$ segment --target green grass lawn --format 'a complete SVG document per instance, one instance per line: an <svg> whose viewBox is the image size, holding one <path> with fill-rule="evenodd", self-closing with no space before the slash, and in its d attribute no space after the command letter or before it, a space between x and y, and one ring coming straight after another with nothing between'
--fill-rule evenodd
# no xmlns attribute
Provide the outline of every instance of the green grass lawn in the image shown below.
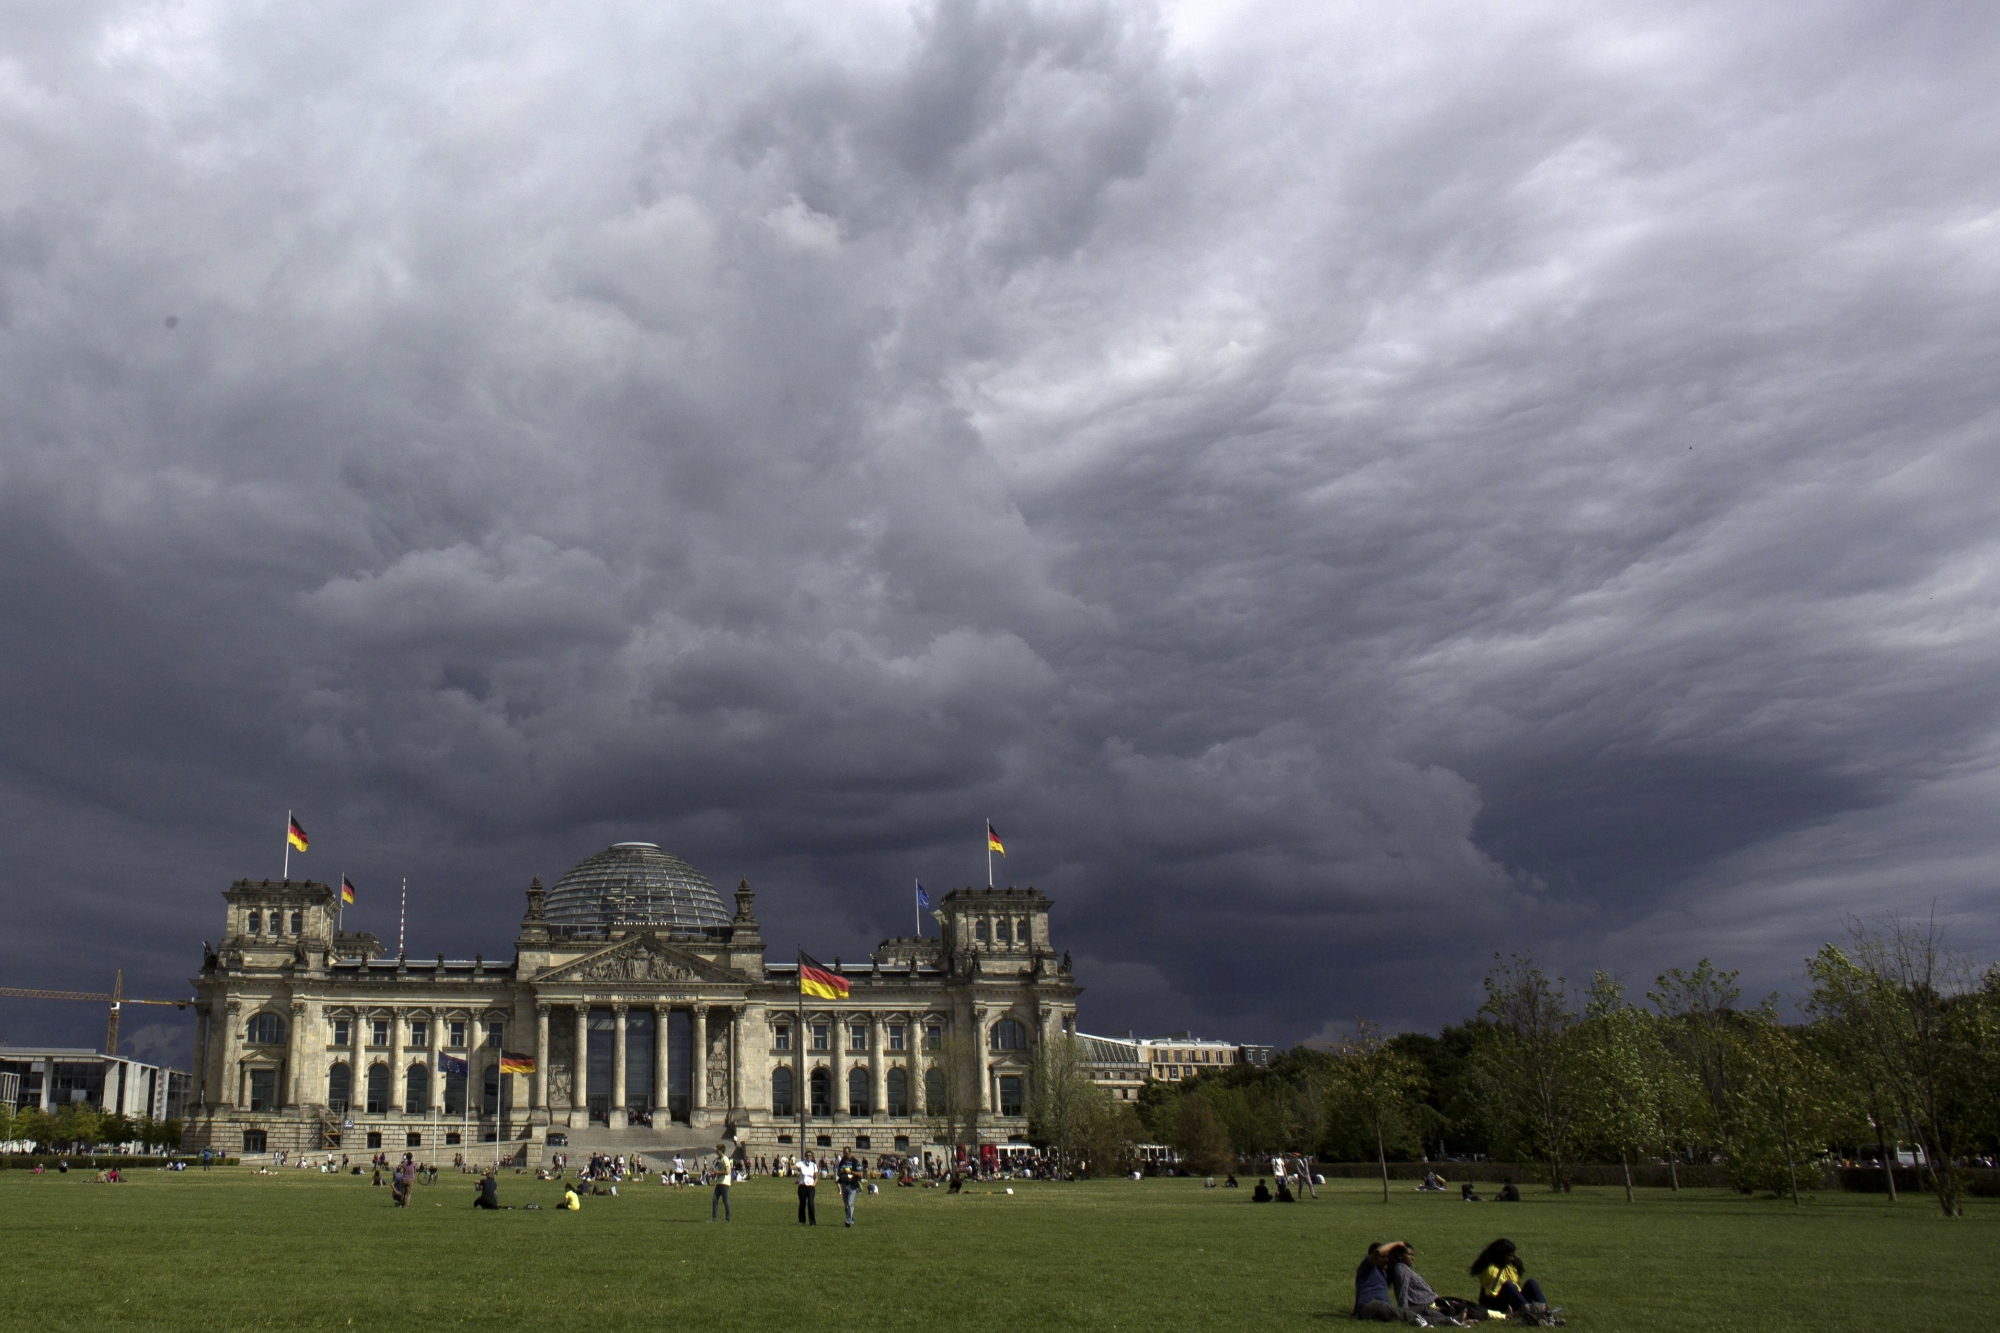
<svg viewBox="0 0 2000 1333"><path fill-rule="evenodd" d="M503 1203L542 1202L544 1211L475 1212L470 1177L444 1175L402 1212L365 1179L198 1169L179 1176L141 1170L126 1186L96 1186L88 1176L0 1172L0 1260L4 1260L6 1327L42 1330L399 1329L465 1325L529 1330L748 1329L798 1330L1319 1329L1348 1316L1353 1266L1371 1238L1409 1239L1425 1274L1445 1294L1473 1295L1465 1267L1484 1241L1507 1234L1578 1330L1871 1329L1946 1318L1975 1327L2000 1300L2000 1204L1975 1199L1965 1220L1947 1223L1927 1199L1824 1194L1799 1207L1712 1191L1644 1192L1629 1206L1617 1190L1582 1190L1562 1199L1530 1191L1521 1205L1477 1204L1398 1189L1387 1206L1361 1181L1322 1187L1320 1202L1251 1206L1247 1191L1203 1191L1199 1180L1016 1185L1013 1197L981 1185L965 1196L888 1188L862 1201L858 1228L842 1229L836 1192L823 1186L819 1228L797 1228L793 1187L766 1179L735 1187L735 1223L707 1225L708 1191L628 1185L619 1199L588 1199L580 1215L554 1212L555 1186L504 1176Z"/></svg>

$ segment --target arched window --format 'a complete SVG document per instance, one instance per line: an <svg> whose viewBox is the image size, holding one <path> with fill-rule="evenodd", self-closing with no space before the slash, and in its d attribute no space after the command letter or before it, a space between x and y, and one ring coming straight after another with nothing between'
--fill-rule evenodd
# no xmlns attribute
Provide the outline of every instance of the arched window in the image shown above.
<svg viewBox="0 0 2000 1333"><path fill-rule="evenodd" d="M1015 935L1017 942L1025 944L1031 942L1030 922L1026 917L1016 921Z"/></svg>
<svg viewBox="0 0 2000 1333"><path fill-rule="evenodd" d="M426 1065L419 1063L410 1066L406 1073L404 1109L408 1114L425 1114L429 1109L429 1071Z"/></svg>
<svg viewBox="0 0 2000 1333"><path fill-rule="evenodd" d="M794 1072L788 1068L779 1068L773 1072L771 1084L771 1112L774 1117L791 1117L796 1115L797 1110L794 1098Z"/></svg>
<svg viewBox="0 0 2000 1333"><path fill-rule="evenodd" d="M346 1062L336 1062L329 1071L328 1084L328 1106L331 1111L345 1111L350 1101L352 1092L352 1071Z"/></svg>
<svg viewBox="0 0 2000 1333"><path fill-rule="evenodd" d="M893 1117L906 1117L910 1116L909 1095L909 1081L907 1071L900 1067L892 1067L886 1075L887 1113Z"/></svg>
<svg viewBox="0 0 2000 1333"><path fill-rule="evenodd" d="M247 923L247 933L254 935L260 934L262 927L262 914L254 911L248 914Z"/></svg>
<svg viewBox="0 0 2000 1333"><path fill-rule="evenodd" d="M870 1077L868 1068L858 1066L851 1069L848 1078L848 1115L858 1117L865 1117L871 1115L870 1096Z"/></svg>
<svg viewBox="0 0 2000 1333"><path fill-rule="evenodd" d="M989 941L989 927L986 918L981 918L976 921L975 928L975 939L982 942Z"/></svg>
<svg viewBox="0 0 2000 1333"><path fill-rule="evenodd" d="M1023 1024L1012 1018L1002 1018L996 1022L991 1030L991 1049L995 1051L1017 1051L1026 1049L1026 1030Z"/></svg>
<svg viewBox="0 0 2000 1333"><path fill-rule="evenodd" d="M485 1115L497 1115L499 1111L500 1095L500 1073L497 1065L491 1065L485 1070L481 1113Z"/></svg>
<svg viewBox="0 0 2000 1333"><path fill-rule="evenodd" d="M811 1073L809 1081L810 1104L809 1109L810 1115L816 1117L828 1117L831 1113L831 1081L829 1071L823 1067L814 1069Z"/></svg>
<svg viewBox="0 0 2000 1333"><path fill-rule="evenodd" d="M290 930L293 935L302 934L303 920L303 914L299 911L293 911L290 917Z"/></svg>
<svg viewBox="0 0 2000 1333"><path fill-rule="evenodd" d="M926 1072L924 1081L926 1108L927 1114L934 1116L946 1115L945 1081L942 1070L933 1066Z"/></svg>
<svg viewBox="0 0 2000 1333"><path fill-rule="evenodd" d="M377 1063L370 1066L367 1073L365 1110L369 1114L383 1114L388 1112L391 1089L391 1075L387 1064Z"/></svg>
<svg viewBox="0 0 2000 1333"><path fill-rule="evenodd" d="M1002 943L1010 943L1012 938L1011 924L1009 919L1003 918L996 923L996 941Z"/></svg>
<svg viewBox="0 0 2000 1333"><path fill-rule="evenodd" d="M252 1016L249 1021L246 1033L246 1039L250 1044L265 1045L280 1044L284 1038L284 1024L277 1014L261 1012Z"/></svg>
<svg viewBox="0 0 2000 1333"><path fill-rule="evenodd" d="M463 1116L466 1112L467 1078L463 1072L452 1072L448 1071L445 1076L443 1103L443 1113L448 1116Z"/></svg>
<svg viewBox="0 0 2000 1333"><path fill-rule="evenodd" d="M998 1113L1003 1116L1019 1116L1023 1114L1023 1093L1024 1079L1016 1075L1003 1075L998 1079L999 1102Z"/></svg>

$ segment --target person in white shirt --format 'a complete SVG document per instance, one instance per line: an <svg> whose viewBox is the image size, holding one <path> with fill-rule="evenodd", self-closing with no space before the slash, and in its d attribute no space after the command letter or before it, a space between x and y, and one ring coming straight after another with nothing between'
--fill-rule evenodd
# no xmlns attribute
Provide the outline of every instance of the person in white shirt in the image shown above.
<svg viewBox="0 0 2000 1333"><path fill-rule="evenodd" d="M798 1188L798 1220L801 1225L816 1226L816 1212L815 1207L816 1185L819 1167L811 1157L802 1157L797 1166Z"/></svg>

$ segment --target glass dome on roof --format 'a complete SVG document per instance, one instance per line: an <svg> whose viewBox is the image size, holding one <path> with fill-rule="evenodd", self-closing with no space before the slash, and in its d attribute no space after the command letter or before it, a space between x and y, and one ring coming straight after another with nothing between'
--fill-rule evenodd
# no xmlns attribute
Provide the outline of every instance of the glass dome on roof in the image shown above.
<svg viewBox="0 0 2000 1333"><path fill-rule="evenodd" d="M650 843L626 841L588 857L567 871L548 894L545 909L551 926L578 933L593 933L614 926L656 926L679 932L695 932L727 925L731 918L714 886L690 864Z"/></svg>

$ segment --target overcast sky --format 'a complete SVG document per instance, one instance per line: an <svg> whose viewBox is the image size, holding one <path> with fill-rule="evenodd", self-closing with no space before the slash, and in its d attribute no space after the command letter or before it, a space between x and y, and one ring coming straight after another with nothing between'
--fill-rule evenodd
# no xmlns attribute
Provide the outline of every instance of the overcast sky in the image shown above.
<svg viewBox="0 0 2000 1333"><path fill-rule="evenodd" d="M184 994L231 878L276 876L287 807L314 838L292 872L361 885L349 923L394 938L397 878L410 876L410 952L507 955L527 886L617 839L658 841L727 889L748 876L773 953L853 957L912 925L911 888L984 883L983 817L1007 838L1000 881L1044 888L1084 986L1083 1025L1290 1042L1355 1019L1425 1027L1469 1014L1496 949L1633 983L1707 955L1777 989L1844 917L1936 912L1962 949L2000 953L2000 448L2000 10L1987 3L1032 3L274 5L18 2L0 30L0 983ZM0 1001L0 1033L15 1040L99 1040L101 1009ZM186 1020L146 1016L139 1048L185 1051Z"/></svg>

